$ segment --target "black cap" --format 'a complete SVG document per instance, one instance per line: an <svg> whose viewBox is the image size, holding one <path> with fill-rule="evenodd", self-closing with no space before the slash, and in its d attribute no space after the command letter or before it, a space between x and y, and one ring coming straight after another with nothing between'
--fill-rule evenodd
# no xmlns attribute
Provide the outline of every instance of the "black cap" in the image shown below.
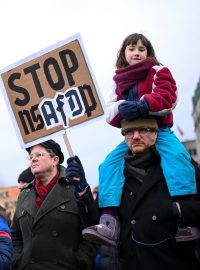
<svg viewBox="0 0 200 270"><path fill-rule="evenodd" d="M26 169L20 173L19 177L18 178L18 183L21 181L28 183L29 183L34 179L34 175L32 173L30 168L28 168Z"/></svg>
<svg viewBox="0 0 200 270"><path fill-rule="evenodd" d="M46 149L49 149L53 151L55 154L55 155L59 157L59 164L63 163L64 159L64 156L61 150L61 148L59 144L53 140L50 140L37 144L42 146ZM26 149L30 154L31 149L34 147L34 146L31 147Z"/></svg>

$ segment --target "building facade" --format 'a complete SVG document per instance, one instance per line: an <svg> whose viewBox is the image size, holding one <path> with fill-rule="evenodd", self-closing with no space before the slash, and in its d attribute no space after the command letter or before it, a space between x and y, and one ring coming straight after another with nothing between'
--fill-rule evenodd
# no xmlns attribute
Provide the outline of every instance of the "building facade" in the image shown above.
<svg viewBox="0 0 200 270"><path fill-rule="evenodd" d="M191 156L196 162L200 164L200 160L199 153L197 146L197 140L185 140L187 141L182 141L183 144Z"/></svg>
<svg viewBox="0 0 200 270"><path fill-rule="evenodd" d="M10 216L12 220L12 218L15 210L17 199L19 195L20 190L19 189L17 186L11 186L9 187L0 187L0 199L1 205L12 215Z"/></svg>
<svg viewBox="0 0 200 270"><path fill-rule="evenodd" d="M197 160L200 164L200 78L197 84L197 86L195 90L194 95L192 99L193 107L192 118L193 116L195 130L196 138L196 146L197 156Z"/></svg>

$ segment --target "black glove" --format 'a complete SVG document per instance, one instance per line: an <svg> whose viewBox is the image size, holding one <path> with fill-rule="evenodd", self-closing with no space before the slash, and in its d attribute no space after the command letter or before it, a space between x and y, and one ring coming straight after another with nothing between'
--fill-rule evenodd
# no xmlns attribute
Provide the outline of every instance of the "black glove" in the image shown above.
<svg viewBox="0 0 200 270"><path fill-rule="evenodd" d="M142 100L136 101L125 101L119 105L119 112L122 117L127 120L133 120L141 117L144 118L148 115L149 109L147 102L143 99Z"/></svg>
<svg viewBox="0 0 200 270"><path fill-rule="evenodd" d="M79 156L73 156L75 157L70 157L67 161L67 167L65 172L65 176L67 180L73 184L75 186L75 190L76 192L80 192L84 191L87 186L88 188L88 184L87 181L85 177L85 173L83 167L79 158L77 157ZM81 179L79 180L75 180L74 177Z"/></svg>

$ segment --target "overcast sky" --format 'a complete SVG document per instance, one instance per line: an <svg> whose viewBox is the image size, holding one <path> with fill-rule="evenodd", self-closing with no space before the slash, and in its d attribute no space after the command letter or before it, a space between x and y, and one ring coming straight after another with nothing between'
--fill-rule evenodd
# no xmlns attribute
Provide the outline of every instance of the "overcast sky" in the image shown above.
<svg viewBox="0 0 200 270"><path fill-rule="evenodd" d="M199 14L200 6L199 0L136 0L103 0L99 1L81 0L2 0L0 6L1 13L0 17L1 31L0 56L0 70L16 62L75 34L80 33L92 68L102 95L106 101L112 84L112 79L114 72L114 64L116 60L116 55L124 38L131 33L138 32L142 33L148 37L153 45L159 60L170 69L177 83L179 94L178 104L174 112L174 129L178 137L176 126L180 127L184 133L184 139L194 139L195 135L192 114L192 100L200 74L200 36L199 32L200 18ZM73 128L68 131L68 136L73 150L80 158L85 168L87 178L92 187L98 183L98 166L108 153L123 139L120 134L120 130L110 127L104 119L80 128ZM28 165L26 158L26 151L21 148L4 99L0 90L0 121L1 125L0 134L0 186L9 186L16 185L19 173ZM60 143L65 154L65 166L68 155L62 136L54 139Z"/></svg>

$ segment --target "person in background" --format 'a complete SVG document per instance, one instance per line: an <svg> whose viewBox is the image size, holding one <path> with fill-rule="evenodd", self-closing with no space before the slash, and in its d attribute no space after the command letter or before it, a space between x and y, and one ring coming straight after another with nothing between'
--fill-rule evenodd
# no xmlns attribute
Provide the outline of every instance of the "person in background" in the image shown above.
<svg viewBox="0 0 200 270"><path fill-rule="evenodd" d="M98 198L98 186L95 186L93 189L92 193L93 195L94 200L97 200Z"/></svg>
<svg viewBox="0 0 200 270"><path fill-rule="evenodd" d="M7 220L7 214L6 209L2 206L0 204L0 269L3 270L9 270L10 268L12 257L12 245L11 234L9 226Z"/></svg>
<svg viewBox="0 0 200 270"><path fill-rule="evenodd" d="M171 129L173 125L173 115L172 111L175 107L177 102L177 90L176 83L169 69L158 62L154 49L151 43L143 34L133 33L125 38L117 55L116 68L114 79L115 85L107 103L108 113L107 118L107 122L114 127L121 128L121 119L134 120L138 118L144 118L153 117L157 120L159 128L156 143L156 148L161 158L161 165L169 191L172 196L183 195L190 196L196 193L195 171L191 161L191 157L181 142L180 142ZM108 155L99 167L99 206L101 209L101 217L96 232L96 226L92 232L94 241L101 242L102 244L117 245L120 225L117 216L118 208L120 204L124 181L124 155L128 149L124 140ZM88 230L87 235L83 235L87 240Z"/></svg>
<svg viewBox="0 0 200 270"><path fill-rule="evenodd" d="M18 181L18 187L20 190L21 192L32 180L33 182L34 176L31 171L31 168L30 167L24 170L19 174Z"/></svg>
<svg viewBox="0 0 200 270"><path fill-rule="evenodd" d="M11 270L68 270L91 270L93 267L98 246L83 239L81 230L90 224L95 224L99 216L98 209L93 199L91 190L86 180L82 165L78 157L72 157L67 160L67 168L61 166L64 160L64 156L59 144L53 140L49 140L33 146L27 149L30 162L30 167L35 179L25 187L20 194L18 200L11 227L13 243L13 257ZM77 168L80 175L77 175Z"/></svg>

